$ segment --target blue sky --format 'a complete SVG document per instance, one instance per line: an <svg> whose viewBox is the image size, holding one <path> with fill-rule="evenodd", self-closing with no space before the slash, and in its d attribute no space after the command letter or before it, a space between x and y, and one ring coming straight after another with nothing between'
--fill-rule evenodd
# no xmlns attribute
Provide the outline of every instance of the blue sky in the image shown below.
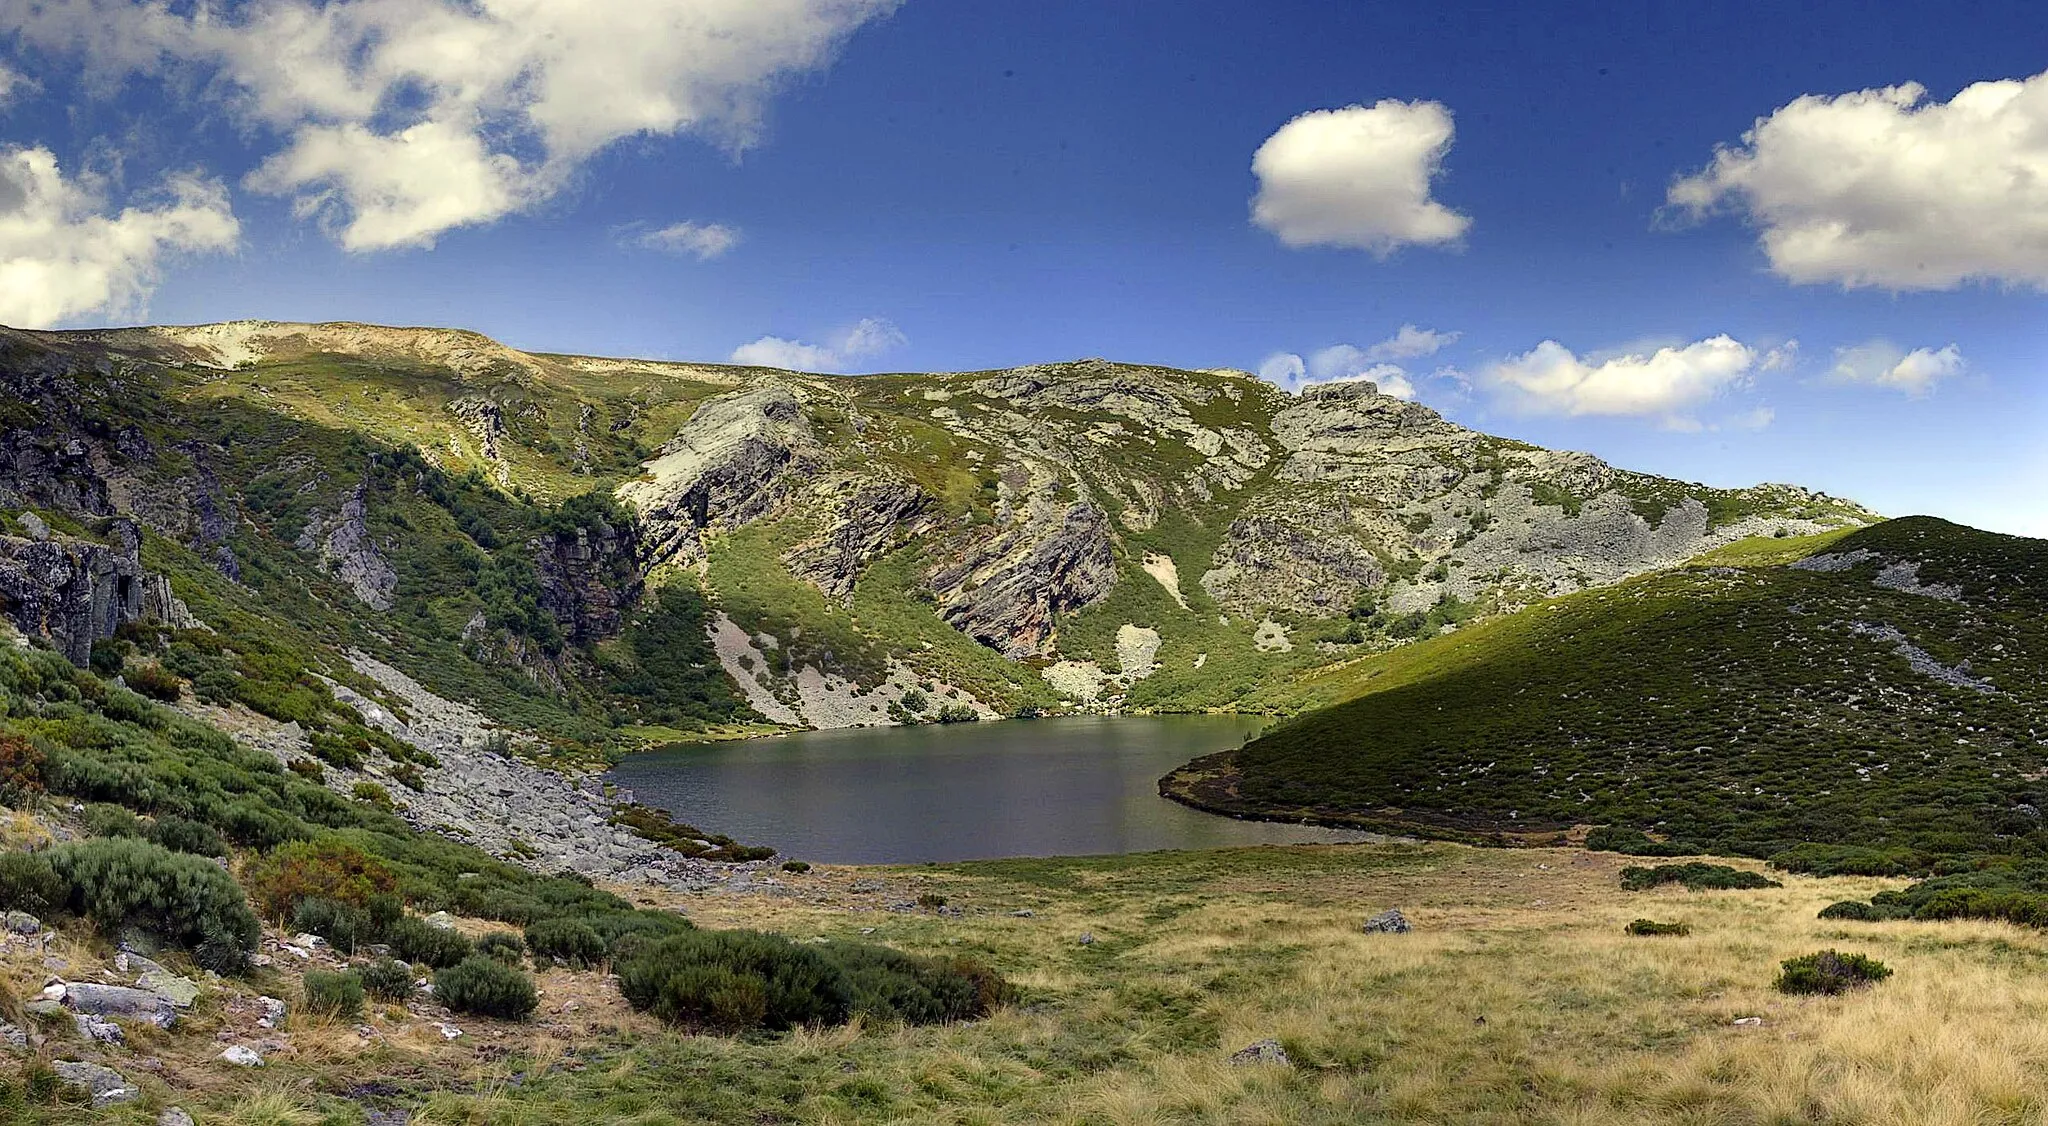
<svg viewBox="0 0 2048 1126"><path fill-rule="evenodd" d="M531 349L723 360L734 356L845 371L985 368L1083 356L1264 371L1287 382L1366 374L1481 428L1717 485L1794 480L1896 513L1932 512L1986 527L2048 536L2048 380L2048 77L2048 26L2026 5L1736 5L1500 5L922 0L479 0L281 0L153 9L121 0L41 0L1 10L0 322L47 325L269 318L461 325Z"/></svg>

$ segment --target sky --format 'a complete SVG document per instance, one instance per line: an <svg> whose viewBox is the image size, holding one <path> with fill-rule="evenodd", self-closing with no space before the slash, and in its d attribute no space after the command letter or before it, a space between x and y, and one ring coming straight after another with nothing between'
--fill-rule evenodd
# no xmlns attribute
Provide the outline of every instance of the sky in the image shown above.
<svg viewBox="0 0 2048 1126"><path fill-rule="evenodd" d="M8 0L0 5L0 322L26 328L267 318L461 326L531 350L758 363L834 372L972 370L1085 357L1256 372L1289 388L1363 377L1472 427L1716 486L1785 480L1859 500L1888 515L1925 512L2004 532L2048 535L2048 23L2028 4L1500 4L1070 0Z"/></svg>

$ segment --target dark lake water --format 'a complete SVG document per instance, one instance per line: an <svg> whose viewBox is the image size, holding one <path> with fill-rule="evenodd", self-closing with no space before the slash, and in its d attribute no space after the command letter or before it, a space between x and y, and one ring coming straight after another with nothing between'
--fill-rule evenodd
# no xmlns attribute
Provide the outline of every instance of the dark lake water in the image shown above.
<svg viewBox="0 0 2048 1126"><path fill-rule="evenodd" d="M1271 843L1371 840L1368 834L1311 827L1239 821L1198 812L1157 796L1157 778L1194 757L1236 746L1258 721L1238 717L1079 717L991 723L808 732L766 739L661 750L628 757L611 772L612 779L681 820L750 843L773 845L786 858L835 863L905 863L1026 856L1085 855Z"/></svg>

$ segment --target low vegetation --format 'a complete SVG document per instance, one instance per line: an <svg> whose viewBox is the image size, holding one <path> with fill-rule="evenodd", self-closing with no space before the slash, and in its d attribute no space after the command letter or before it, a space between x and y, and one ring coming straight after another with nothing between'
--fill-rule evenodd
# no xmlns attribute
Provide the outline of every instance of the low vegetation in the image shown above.
<svg viewBox="0 0 2048 1126"><path fill-rule="evenodd" d="M1843 954L1831 949L1785 960L1774 986L1781 993L1835 995L1870 985L1890 977L1893 971L1881 963L1860 954Z"/></svg>

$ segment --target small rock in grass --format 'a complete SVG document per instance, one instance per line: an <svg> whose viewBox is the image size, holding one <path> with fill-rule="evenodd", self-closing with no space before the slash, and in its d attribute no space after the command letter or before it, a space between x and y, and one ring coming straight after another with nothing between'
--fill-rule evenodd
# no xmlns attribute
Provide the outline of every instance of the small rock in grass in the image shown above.
<svg viewBox="0 0 2048 1126"><path fill-rule="evenodd" d="M278 999L265 996L257 998L264 1012L257 1022L261 1028L272 1029L283 1023L287 1013L287 1008L284 1002Z"/></svg>
<svg viewBox="0 0 2048 1126"><path fill-rule="evenodd" d="M1021 909L1016 911L1011 912L1012 917L1021 918L1032 918L1036 916L1031 909Z"/></svg>
<svg viewBox="0 0 2048 1126"><path fill-rule="evenodd" d="M29 1045L28 1033L18 1026L0 1019L0 1044L10 1049L18 1051L26 1050Z"/></svg>
<svg viewBox="0 0 2048 1126"><path fill-rule="evenodd" d="M223 1051L219 1058L236 1066L253 1068L265 1066L264 1058L255 1050L245 1045L232 1045Z"/></svg>
<svg viewBox="0 0 2048 1126"><path fill-rule="evenodd" d="M1370 918L1363 926L1364 933L1409 933L1412 929L1412 924L1399 909L1389 909Z"/></svg>
<svg viewBox="0 0 2048 1126"><path fill-rule="evenodd" d="M1763 1025L1764 1021L1762 1017L1758 1016L1748 1016L1736 1019L1732 1022L1734 1026L1741 1027L1757 1027Z"/></svg>
<svg viewBox="0 0 2048 1126"><path fill-rule="evenodd" d="M0 913L0 928L9 933L26 936L36 935L42 931L43 925L37 917L26 912L15 910Z"/></svg>
<svg viewBox="0 0 2048 1126"><path fill-rule="evenodd" d="M195 1126L195 1122L189 1113L181 1108L172 1107L161 1112L156 1121L156 1126Z"/></svg>
<svg viewBox="0 0 2048 1126"><path fill-rule="evenodd" d="M119 1026L100 1017L80 1014L74 1017L75 1026L80 1036L92 1042L114 1045L118 1045L124 1042L124 1036Z"/></svg>
<svg viewBox="0 0 2048 1126"><path fill-rule="evenodd" d="M1274 1064L1282 1066L1291 1066L1291 1061L1277 1039L1268 1038L1256 1042L1234 1053L1229 1059L1233 1065L1266 1064Z"/></svg>
<svg viewBox="0 0 2048 1126"><path fill-rule="evenodd" d="M1092 932L1084 932L1077 940L1078 945L1089 946L1094 944L1096 940Z"/></svg>
<svg viewBox="0 0 2048 1126"><path fill-rule="evenodd" d="M444 1023L436 1022L435 1027L446 1040L452 1041L465 1035L462 1030L454 1026Z"/></svg>

